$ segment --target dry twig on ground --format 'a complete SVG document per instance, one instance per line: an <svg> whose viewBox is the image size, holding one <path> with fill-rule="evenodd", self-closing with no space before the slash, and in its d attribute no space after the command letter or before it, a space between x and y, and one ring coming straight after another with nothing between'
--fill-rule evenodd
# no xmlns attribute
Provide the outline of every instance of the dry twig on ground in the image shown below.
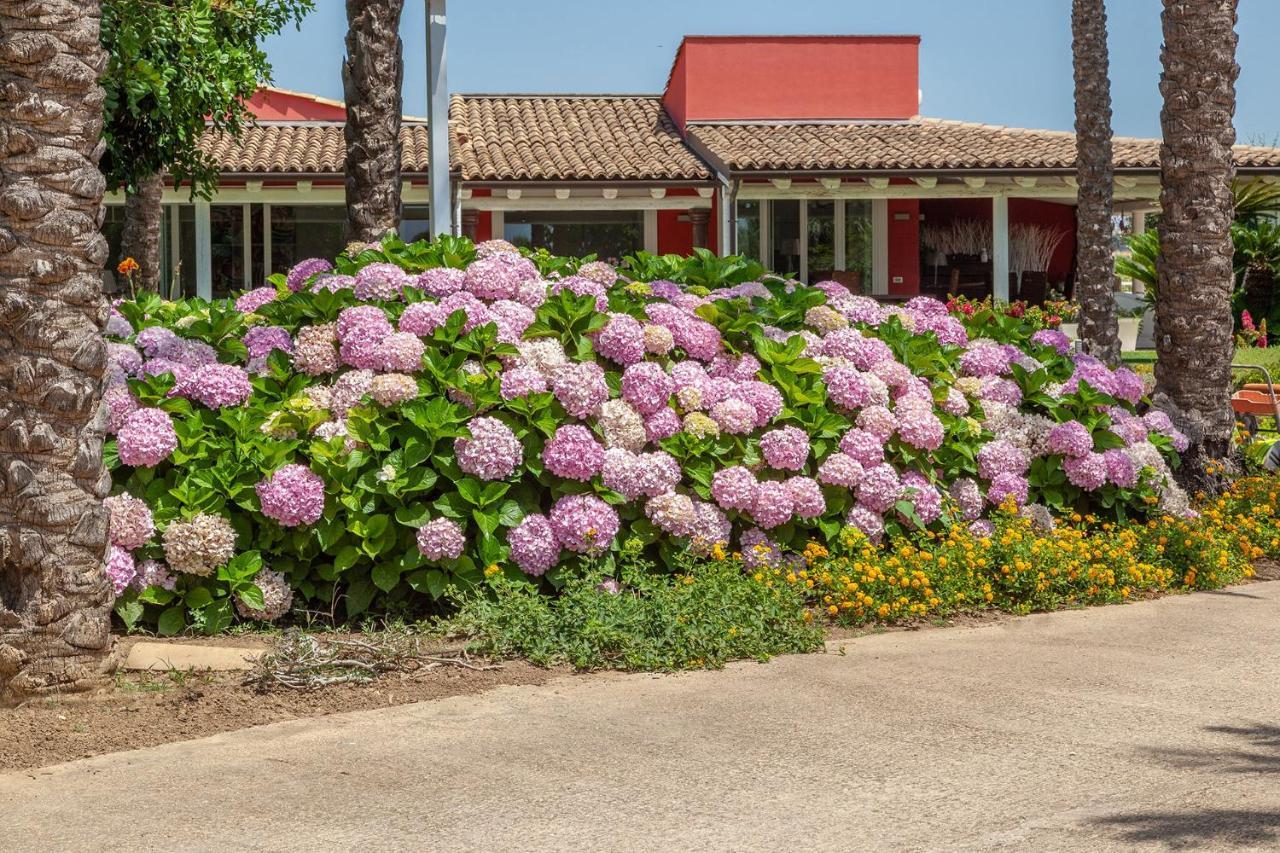
<svg viewBox="0 0 1280 853"><path fill-rule="evenodd" d="M501 665L472 659L463 647L424 649L424 638L406 630L391 630L367 635L362 639L330 638L298 632L286 633L270 651L260 657L243 682L262 691L279 688L294 690L314 690L338 684L369 682L384 674L397 673L406 676L447 666L473 670L498 669Z"/></svg>

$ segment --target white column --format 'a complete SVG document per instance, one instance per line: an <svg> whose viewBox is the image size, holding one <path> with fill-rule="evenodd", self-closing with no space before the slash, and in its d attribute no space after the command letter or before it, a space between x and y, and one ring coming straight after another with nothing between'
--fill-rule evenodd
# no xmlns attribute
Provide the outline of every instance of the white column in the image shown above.
<svg viewBox="0 0 1280 853"><path fill-rule="evenodd" d="M428 104L430 216L432 235L455 234L453 201L451 195L448 150L448 125L449 97L446 68L446 0L426 0L428 56Z"/></svg>
<svg viewBox="0 0 1280 853"><path fill-rule="evenodd" d="M263 218L263 242L264 264L264 280L273 273L272 264L271 214L271 209L272 205L269 203L262 204Z"/></svg>
<svg viewBox="0 0 1280 853"><path fill-rule="evenodd" d="M1136 210L1133 214L1133 223L1132 227L1134 235L1142 235L1146 230L1146 225L1145 221L1147 213L1145 210Z"/></svg>
<svg viewBox="0 0 1280 853"><path fill-rule="evenodd" d="M1008 200L1006 196L1000 195L992 197L992 226L993 238L992 257L993 279L993 294L995 302L1009 302L1009 233Z"/></svg>
<svg viewBox="0 0 1280 853"><path fill-rule="evenodd" d="M252 281L252 238L251 205L246 203L242 205L242 243L243 275L242 286L245 290L255 288L259 284Z"/></svg>
<svg viewBox="0 0 1280 853"><path fill-rule="evenodd" d="M501 210L493 210L491 213L491 237L495 239L505 239L505 212Z"/></svg>
<svg viewBox="0 0 1280 853"><path fill-rule="evenodd" d="M802 282L809 283L808 270L808 217L807 200L803 199L798 201L799 225L799 277Z"/></svg>
<svg viewBox="0 0 1280 853"><path fill-rule="evenodd" d="M730 194L727 184L721 183L717 190L717 203L719 211L718 236L718 252L722 257L731 253L731 240L730 231L732 227L733 220L729 202Z"/></svg>
<svg viewBox="0 0 1280 853"><path fill-rule="evenodd" d="M197 199L194 203L196 290L196 296L205 299L212 299L211 238L210 205L208 201Z"/></svg>
<svg viewBox="0 0 1280 853"><path fill-rule="evenodd" d="M658 250L658 234L657 209L647 209L643 211L644 251L656 254Z"/></svg>
<svg viewBox="0 0 1280 853"><path fill-rule="evenodd" d="M775 272L771 268L773 255L772 248L772 225L771 218L772 214L771 201L767 199L761 199L758 204L760 221L758 254L760 263L768 270Z"/></svg>
<svg viewBox="0 0 1280 853"><path fill-rule="evenodd" d="M888 263L889 259L888 242L888 207L886 198L873 198L871 202L872 248L872 295L888 295Z"/></svg>

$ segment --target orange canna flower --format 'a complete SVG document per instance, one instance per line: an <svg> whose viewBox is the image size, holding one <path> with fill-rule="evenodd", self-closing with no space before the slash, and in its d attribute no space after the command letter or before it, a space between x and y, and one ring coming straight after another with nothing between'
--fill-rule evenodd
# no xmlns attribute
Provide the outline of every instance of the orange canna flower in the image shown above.
<svg viewBox="0 0 1280 853"><path fill-rule="evenodd" d="M128 275L139 270L139 264L131 257L126 257L117 265L117 271L122 275Z"/></svg>

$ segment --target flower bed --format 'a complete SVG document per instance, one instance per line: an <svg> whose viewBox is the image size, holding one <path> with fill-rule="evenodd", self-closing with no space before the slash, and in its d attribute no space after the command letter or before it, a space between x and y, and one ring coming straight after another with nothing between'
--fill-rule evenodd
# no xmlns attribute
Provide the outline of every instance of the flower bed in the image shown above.
<svg viewBox="0 0 1280 853"><path fill-rule="evenodd" d="M807 287L769 278L714 287L625 280L607 264L519 254L500 241L475 247L458 239L408 246L393 240L328 261L310 260L232 302L164 302L152 296L119 305L110 320L109 458L120 497L113 502L111 570L125 622L154 621L162 632L223 629L235 618L276 618L297 598L327 612L422 609L451 586L476 587L486 567L558 587L582 559L607 569L624 539L638 541L658 566L727 548L802 550L809 541L834 542L848 524L875 542L924 530L990 533L993 513L1007 501L1037 525L1062 512L1096 512L1116 519L1188 514L1188 501L1169 474L1184 439L1160 412L1141 412L1142 381L1126 368L1113 372L1086 356L1069 357L1062 333L982 308L957 315L930 298L889 309L830 282Z"/></svg>

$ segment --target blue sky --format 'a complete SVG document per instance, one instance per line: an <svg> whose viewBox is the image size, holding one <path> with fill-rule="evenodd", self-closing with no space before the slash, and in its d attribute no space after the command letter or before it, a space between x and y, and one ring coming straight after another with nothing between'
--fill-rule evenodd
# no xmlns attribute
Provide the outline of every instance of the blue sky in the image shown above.
<svg viewBox="0 0 1280 853"><path fill-rule="evenodd" d="M1035 128L1071 129L1073 122L1069 0L628 0L449 0L449 88L455 92L660 92L682 34L920 33L923 115ZM1160 0L1108 0L1114 128L1118 135L1159 136ZM1280 32L1280 1L1240 0L1237 132L1240 141L1280 144L1280 51L1275 50L1275 35ZM267 42L278 86L341 99L340 62L344 52L345 14L342 0L317 0L317 9L303 23L301 33L291 29ZM406 113L425 114L425 30L423 0L406 0L402 26L406 65L404 94Z"/></svg>

